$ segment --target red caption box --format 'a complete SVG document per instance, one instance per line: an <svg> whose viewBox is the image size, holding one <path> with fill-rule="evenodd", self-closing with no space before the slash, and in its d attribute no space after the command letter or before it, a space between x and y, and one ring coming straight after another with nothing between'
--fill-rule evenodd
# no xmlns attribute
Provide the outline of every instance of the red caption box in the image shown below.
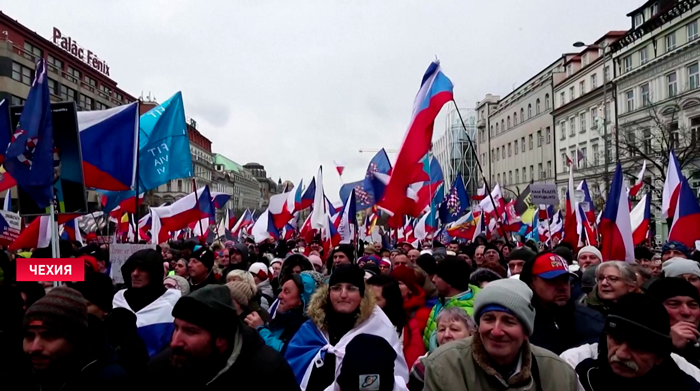
<svg viewBox="0 0 700 391"><path fill-rule="evenodd" d="M50 259L26 259L18 258L16 264L17 281L31 281L35 282L46 281L61 281L65 282L72 281L84 281L84 261L82 258Z"/></svg>

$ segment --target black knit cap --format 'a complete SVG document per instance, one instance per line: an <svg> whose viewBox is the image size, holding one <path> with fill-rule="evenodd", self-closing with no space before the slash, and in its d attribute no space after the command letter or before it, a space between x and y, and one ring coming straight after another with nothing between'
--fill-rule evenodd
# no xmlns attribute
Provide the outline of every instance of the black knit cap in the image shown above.
<svg viewBox="0 0 700 391"><path fill-rule="evenodd" d="M71 285L71 287L81 293L85 299L98 307L105 312L110 312L112 309L112 304L114 293L114 287L110 277L101 273L86 273L84 281L77 282Z"/></svg>
<svg viewBox="0 0 700 391"><path fill-rule="evenodd" d="M38 300L26 311L23 323L24 328L37 327L45 327L54 331L67 338L78 338L86 333L88 328L87 303L81 293L71 288L60 286L53 289L42 298Z"/></svg>
<svg viewBox="0 0 700 391"><path fill-rule="evenodd" d="M215 259L214 254L212 251L205 247L202 247L193 253L190 257L198 260L209 270L213 269Z"/></svg>
<svg viewBox="0 0 700 391"><path fill-rule="evenodd" d="M217 336L229 336L234 334L240 322L232 302L230 289L225 285L208 285L179 299L172 310L172 317L191 323L204 329Z"/></svg>
<svg viewBox="0 0 700 391"><path fill-rule="evenodd" d="M651 260L655 253L648 248L643 246L639 246L634 248L634 255L636 260Z"/></svg>
<svg viewBox="0 0 700 391"><path fill-rule="evenodd" d="M354 254L355 254L354 247L350 244L339 244L338 246L334 247L331 253L331 257L337 252L341 252L345 254L350 260L350 262L354 264L355 263L355 259Z"/></svg>
<svg viewBox="0 0 700 391"><path fill-rule="evenodd" d="M521 260L527 262L535 257L536 253L528 247L519 247L513 250L512 250L509 256L509 260Z"/></svg>
<svg viewBox="0 0 700 391"><path fill-rule="evenodd" d="M416 264L427 274L432 276L436 273L437 263L434 257L430 254L421 254L416 260Z"/></svg>
<svg viewBox="0 0 700 391"><path fill-rule="evenodd" d="M469 290L469 285L471 269L468 263L462 259L457 257L449 256L437 264L436 271L437 276L442 279L454 288L463 291Z"/></svg>
<svg viewBox="0 0 700 391"><path fill-rule="evenodd" d="M684 279L675 277L673 278L662 278L655 281L651 284L647 291L648 294L663 303L666 300L673 297L682 296L693 298L700 305L700 294L697 288L695 287L689 282Z"/></svg>
<svg viewBox="0 0 700 391"><path fill-rule="evenodd" d="M655 353L663 356L669 354L672 348L670 333L670 319L665 307L656 299L648 295L637 293L630 293L619 299L607 317L604 331L616 340L627 342L631 348Z"/></svg>
<svg viewBox="0 0 700 391"><path fill-rule="evenodd" d="M337 379L338 386L344 391L368 390L389 391L394 388L394 365L397 355L394 349L383 337L367 334L359 334L348 343L340 372Z"/></svg>
<svg viewBox="0 0 700 391"><path fill-rule="evenodd" d="M339 283L348 283L359 288L360 295L364 297L365 286L364 273L358 266L353 264L354 265L341 265L335 268L332 273L329 282L329 288Z"/></svg>

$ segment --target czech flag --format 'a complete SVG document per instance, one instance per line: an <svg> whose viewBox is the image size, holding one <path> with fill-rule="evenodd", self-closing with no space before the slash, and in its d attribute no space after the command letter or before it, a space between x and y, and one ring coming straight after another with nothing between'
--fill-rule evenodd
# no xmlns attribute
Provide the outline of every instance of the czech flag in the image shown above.
<svg viewBox="0 0 700 391"><path fill-rule="evenodd" d="M77 219L73 219L63 224L63 231L61 235L61 239L65 240L82 242L82 236L78 224Z"/></svg>
<svg viewBox="0 0 700 391"><path fill-rule="evenodd" d="M358 224L356 216L356 201L354 191L353 191L347 201L340 215L338 227L338 232L341 237L341 243L351 243L351 241L358 232Z"/></svg>
<svg viewBox="0 0 700 391"><path fill-rule="evenodd" d="M695 241L700 239L700 230L697 228L700 227L700 206L695 195L689 185L687 180L683 178L681 184L674 216L673 223L669 232L668 241L678 241L684 244L689 248L695 248Z"/></svg>
<svg viewBox="0 0 700 391"><path fill-rule="evenodd" d="M139 110L138 101L106 110L82 111L77 113L78 127L80 132L80 136L85 184L86 187L115 191L123 191L132 189L135 183L139 125Z"/></svg>
<svg viewBox="0 0 700 391"><path fill-rule="evenodd" d="M635 197L641 189L643 186L644 182L643 182L645 170L646 170L646 159L645 161L644 159L642 168L640 172L637 176L637 180L634 185L630 188L629 194L631 197Z"/></svg>
<svg viewBox="0 0 700 391"><path fill-rule="evenodd" d="M280 235L279 230L276 228L272 214L267 210L262 213L253 226L251 232L254 237L255 243L260 243L270 238L277 240Z"/></svg>
<svg viewBox="0 0 700 391"><path fill-rule="evenodd" d="M337 160L335 160L333 161L339 176L342 176L345 168L345 163L341 161Z"/></svg>
<svg viewBox="0 0 700 391"><path fill-rule="evenodd" d="M314 200L314 196L316 191L316 183L315 178L313 178L309 185L304 191L302 195L298 204L297 204L295 199L295 210L301 210L305 209L309 207L313 204Z"/></svg>
<svg viewBox="0 0 700 391"><path fill-rule="evenodd" d="M601 252L603 256L603 261L619 260L634 263L634 247L630 214L626 191L624 186L622 168L618 161L611 185L610 192L602 216L600 224L601 243L602 245Z"/></svg>
<svg viewBox="0 0 700 391"><path fill-rule="evenodd" d="M420 181L426 181L421 160L430 150L433 132L434 121L442 106L453 99L453 84L441 71L439 62L435 61L429 66L422 79L421 86L414 101L412 117L393 170L383 196L379 203L380 206L394 214L407 214L412 212L412 206L416 203L408 197L407 192L411 184Z"/></svg>
<svg viewBox="0 0 700 391"><path fill-rule="evenodd" d="M682 180L685 179L682 173L676 157L673 151L671 149L669 156L669 163L666 174L666 177L663 189L662 198L662 217L667 218L674 217L676 205L678 204L678 196Z"/></svg>
<svg viewBox="0 0 700 391"><path fill-rule="evenodd" d="M636 246L645 241L649 236L650 213L651 197L648 192L644 197L634 208L630 213L633 236L633 244Z"/></svg>
<svg viewBox="0 0 700 391"><path fill-rule="evenodd" d="M291 192L286 193L277 194L270 197L268 209L269 212L277 229L281 229L293 216L293 211L290 211L288 203L290 200L290 196Z"/></svg>
<svg viewBox="0 0 700 391"><path fill-rule="evenodd" d="M247 208L238 221L231 229L231 235L235 237L239 236L240 232L247 227L252 225L254 222L252 214Z"/></svg>
<svg viewBox="0 0 700 391"><path fill-rule="evenodd" d="M217 192L212 192L211 194L212 198L212 202L215 209L221 209L225 208L226 204L230 199L231 195L225 193ZM211 218L216 217L214 216L210 216Z"/></svg>
<svg viewBox="0 0 700 391"><path fill-rule="evenodd" d="M150 209L159 217L161 229L167 232L173 232L187 227L189 223L210 216L213 206L208 186L197 189L196 193L190 193L172 204L168 206L157 207Z"/></svg>
<svg viewBox="0 0 700 391"><path fill-rule="evenodd" d="M579 243L580 241L578 233L578 222L576 216L576 208L574 196L573 173L573 163L571 163L569 167L569 177L568 186L566 194L566 204L564 224L564 242L569 243L576 252L579 247Z"/></svg>

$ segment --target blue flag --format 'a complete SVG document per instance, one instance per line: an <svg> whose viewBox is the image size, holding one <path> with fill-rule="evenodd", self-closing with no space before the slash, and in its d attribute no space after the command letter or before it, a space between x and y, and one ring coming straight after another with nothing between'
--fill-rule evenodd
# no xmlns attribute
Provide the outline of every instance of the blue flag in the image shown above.
<svg viewBox="0 0 700 391"><path fill-rule="evenodd" d="M440 218L443 224L448 224L456 221L465 214L467 209L469 206L469 199L461 175L457 175L449 192L445 197L440 207Z"/></svg>
<svg viewBox="0 0 700 391"><path fill-rule="evenodd" d="M27 193L35 202L39 208L47 208L53 200L54 168L53 127L50 97L47 81L47 69L44 59L37 61L34 79L16 129L12 135L5 156L4 165L6 170L16 181L19 187Z"/></svg>

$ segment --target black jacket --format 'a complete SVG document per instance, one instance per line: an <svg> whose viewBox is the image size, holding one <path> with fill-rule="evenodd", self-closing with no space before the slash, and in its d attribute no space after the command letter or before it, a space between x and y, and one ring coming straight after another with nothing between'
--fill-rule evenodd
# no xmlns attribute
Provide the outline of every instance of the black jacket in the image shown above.
<svg viewBox="0 0 700 391"><path fill-rule="evenodd" d="M239 332L243 340L240 354L224 373L214 379L196 381L193 376L189 376L170 364L170 348L155 356L147 368L147 375L144 380L145 390L173 390L177 389L190 390L231 390L235 389L246 390L255 390L297 391L299 387L291 369L280 353L267 346L254 330L244 325L239 325Z"/></svg>
<svg viewBox="0 0 700 391"><path fill-rule="evenodd" d="M572 299L565 307L559 308L555 311L549 310L534 302L532 303L536 310L536 314L533 333L529 340L533 345L547 349L558 355L568 349L588 343L595 343L599 341L605 322L604 317L597 311L575 304Z"/></svg>

